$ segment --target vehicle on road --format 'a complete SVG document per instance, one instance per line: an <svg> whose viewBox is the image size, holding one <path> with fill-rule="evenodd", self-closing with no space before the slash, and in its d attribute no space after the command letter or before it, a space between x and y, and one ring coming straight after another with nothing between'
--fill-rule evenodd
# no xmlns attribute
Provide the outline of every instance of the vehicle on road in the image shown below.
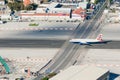
<svg viewBox="0 0 120 80"><path fill-rule="evenodd" d="M8 22L6 21L0 21L0 24L4 24Z"/></svg>
<svg viewBox="0 0 120 80"><path fill-rule="evenodd" d="M93 15L93 12L87 12L86 14L86 18L87 20L92 19Z"/></svg>
<svg viewBox="0 0 120 80"><path fill-rule="evenodd" d="M3 24L3 21L0 21L0 24Z"/></svg>
<svg viewBox="0 0 120 80"><path fill-rule="evenodd" d="M95 39L71 39L69 42L78 44L83 45L90 45L91 47L91 44L104 44L108 42L109 42L111 41L106 41L102 39L102 34L99 34L97 38Z"/></svg>

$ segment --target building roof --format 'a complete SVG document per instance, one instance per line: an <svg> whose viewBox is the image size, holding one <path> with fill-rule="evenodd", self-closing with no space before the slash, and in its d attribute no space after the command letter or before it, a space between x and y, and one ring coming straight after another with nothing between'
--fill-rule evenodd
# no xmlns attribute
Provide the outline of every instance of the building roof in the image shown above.
<svg viewBox="0 0 120 80"><path fill-rule="evenodd" d="M58 14L46 13L34 13L36 14L32 13L34 14L25 13L22 13L18 15L21 16L32 16L30 17L35 16L69 16L69 14L57 13Z"/></svg>
<svg viewBox="0 0 120 80"><path fill-rule="evenodd" d="M73 11L73 13L78 14L82 13L80 12L85 12L85 10L80 7L80 8L77 9Z"/></svg>
<svg viewBox="0 0 120 80"><path fill-rule="evenodd" d="M80 2L79 5L79 7L82 7L82 9L86 9L86 7L88 3L89 2Z"/></svg>
<svg viewBox="0 0 120 80"><path fill-rule="evenodd" d="M25 6L26 6L32 3L31 2L30 0L23 0L24 7Z"/></svg>
<svg viewBox="0 0 120 80"><path fill-rule="evenodd" d="M53 2L49 4L48 8L54 8L60 3Z"/></svg>
<svg viewBox="0 0 120 80"><path fill-rule="evenodd" d="M95 80L102 76L104 74L108 72L108 70L106 69L102 69L94 66L86 65L81 65L83 66L78 65L76 66L72 66L68 68L67 69L62 71L57 75L51 78L50 80Z"/></svg>
<svg viewBox="0 0 120 80"><path fill-rule="evenodd" d="M95 0L91 0L92 3L95 3Z"/></svg>

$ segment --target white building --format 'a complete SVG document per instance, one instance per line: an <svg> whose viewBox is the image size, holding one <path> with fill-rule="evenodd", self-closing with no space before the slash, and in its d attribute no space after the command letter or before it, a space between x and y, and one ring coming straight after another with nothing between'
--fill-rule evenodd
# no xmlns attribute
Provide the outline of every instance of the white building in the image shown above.
<svg viewBox="0 0 120 80"><path fill-rule="evenodd" d="M95 0L91 0L91 3L95 3Z"/></svg>
<svg viewBox="0 0 120 80"><path fill-rule="evenodd" d="M36 13L57 13L70 14L71 12L71 8L37 8L36 11Z"/></svg>
<svg viewBox="0 0 120 80"><path fill-rule="evenodd" d="M45 13L21 13L19 16L21 20L31 20L29 21L34 20L66 20L70 19L70 15L68 14L59 14Z"/></svg>
<svg viewBox="0 0 120 80"><path fill-rule="evenodd" d="M82 9L86 9L86 7L88 3L89 2L80 2L78 7L81 7Z"/></svg>
<svg viewBox="0 0 120 80"><path fill-rule="evenodd" d="M30 0L32 4L33 3L39 4L41 2L38 0Z"/></svg>
<svg viewBox="0 0 120 80"><path fill-rule="evenodd" d="M8 14L2 14L1 16L0 14L0 19L3 20L11 20L11 16Z"/></svg>
<svg viewBox="0 0 120 80"><path fill-rule="evenodd" d="M99 68L94 66L86 65L78 65L76 66L72 66L62 71L58 74L50 79L51 80L108 80L109 76L109 71L106 69Z"/></svg>
<svg viewBox="0 0 120 80"><path fill-rule="evenodd" d="M0 0L0 5L5 5L5 1L4 0Z"/></svg>

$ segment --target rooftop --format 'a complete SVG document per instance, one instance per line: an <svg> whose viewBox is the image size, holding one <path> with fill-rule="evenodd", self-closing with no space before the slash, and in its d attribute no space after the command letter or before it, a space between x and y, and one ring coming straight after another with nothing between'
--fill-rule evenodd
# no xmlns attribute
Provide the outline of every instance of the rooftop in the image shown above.
<svg viewBox="0 0 120 80"><path fill-rule="evenodd" d="M76 66L72 66L68 68L67 69L62 71L57 75L50 79L51 80L79 80L77 79L86 80L95 80L102 76L104 74L108 72L108 70L106 69L99 68L94 66L86 65L81 65L83 66L78 65ZM63 76L65 77L62 77Z"/></svg>

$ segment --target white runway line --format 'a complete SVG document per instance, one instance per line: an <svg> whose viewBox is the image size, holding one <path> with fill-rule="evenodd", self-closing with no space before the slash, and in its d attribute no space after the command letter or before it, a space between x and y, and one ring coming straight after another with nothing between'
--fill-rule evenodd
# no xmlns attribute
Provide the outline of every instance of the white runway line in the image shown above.
<svg viewBox="0 0 120 80"><path fill-rule="evenodd" d="M47 58L36 58L24 59L20 59L22 58L17 59L13 58L15 59L9 59L10 61L23 62L45 62L50 60Z"/></svg>
<svg viewBox="0 0 120 80"><path fill-rule="evenodd" d="M74 28L0 28L0 30L6 31L10 30L11 31L23 31L21 30L25 31L38 30L74 30Z"/></svg>
<svg viewBox="0 0 120 80"><path fill-rule="evenodd" d="M79 66L88 65L92 65L100 67L120 67L120 64L82 64Z"/></svg>

